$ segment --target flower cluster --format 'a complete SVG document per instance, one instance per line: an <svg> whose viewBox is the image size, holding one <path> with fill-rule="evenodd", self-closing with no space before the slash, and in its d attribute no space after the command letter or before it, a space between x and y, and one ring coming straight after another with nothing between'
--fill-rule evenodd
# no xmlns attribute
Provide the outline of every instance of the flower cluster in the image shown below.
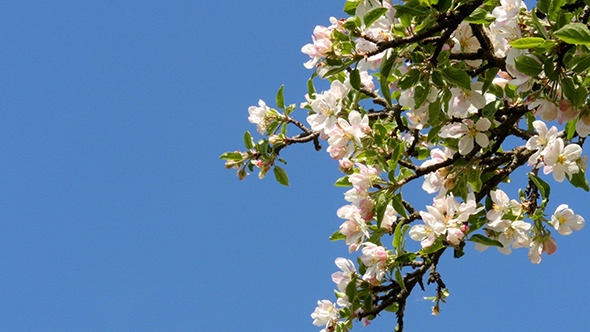
<svg viewBox="0 0 590 332"><path fill-rule="evenodd" d="M557 251L557 241L551 232L567 235L584 228L584 219L565 204L560 204L553 214L548 213L551 182L569 182L575 187L590 191L582 148L590 130L590 109L588 85L590 81L590 54L587 38L590 34L587 24L586 3L578 1L564 6L541 6L530 12L522 0L444 2L434 5L427 1L348 0L345 6L346 18L329 18L330 26L316 26L311 42L301 49L310 59L303 66L314 70L302 108L307 111L301 122L294 118L296 104L285 106L282 87L277 94L277 109L272 109L263 101L249 108L249 119L264 138L255 143L248 132L243 136L247 151L228 152L222 156L228 168L236 168L240 179L257 166L261 177L272 170L279 183L288 185L287 173L276 164L284 161L278 156L284 148L293 144L311 142L321 151L320 139L327 142L327 151L343 174L335 185L351 188L344 193L345 204L335 213L343 221L330 239L344 241L350 254L358 255L357 265L345 258L335 259L340 271L331 275L336 287L337 301L321 300L312 315L313 323L327 331L349 331L355 319L365 325L384 311L396 312L401 330L406 300L415 285L424 286L423 278L436 286L434 314L449 294L436 267L440 258L447 249L459 258L465 253L467 241L474 242L477 252L493 246L506 255L519 248L526 248L531 263L540 263L543 253L550 255ZM529 169L527 174L515 199L499 188L521 167ZM434 195L432 205L425 206L423 196L407 194L406 188L416 182L427 195ZM314 84L316 77L329 80L329 88L318 92ZM419 242L418 250L408 250L407 238ZM288 128L301 130L297 135L289 135Z"/></svg>

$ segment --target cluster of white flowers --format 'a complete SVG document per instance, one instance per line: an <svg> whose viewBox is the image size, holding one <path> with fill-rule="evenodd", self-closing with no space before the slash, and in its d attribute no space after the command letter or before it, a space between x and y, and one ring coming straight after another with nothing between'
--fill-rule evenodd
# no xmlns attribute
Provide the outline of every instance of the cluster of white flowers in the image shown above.
<svg viewBox="0 0 590 332"><path fill-rule="evenodd" d="M562 183L566 175L570 177L580 171L578 164L582 153L582 148L576 144L568 144L566 147L562 138L557 136L557 128L553 127L549 130L543 121L537 120L532 123L538 134L533 136L528 140L526 145L527 149L536 151L529 159L528 165L537 165L542 162L544 174L552 173L555 180Z"/></svg>
<svg viewBox="0 0 590 332"><path fill-rule="evenodd" d="M426 206L428 212L420 211L420 215L425 224L415 225L410 229L409 235L413 240L420 241L423 248L430 247L438 239L443 239L453 245L459 245L465 234L468 229L467 222L471 214L476 214L484 208L478 207L472 192L464 203L459 203L452 194L446 196L434 198L434 202L432 206Z"/></svg>

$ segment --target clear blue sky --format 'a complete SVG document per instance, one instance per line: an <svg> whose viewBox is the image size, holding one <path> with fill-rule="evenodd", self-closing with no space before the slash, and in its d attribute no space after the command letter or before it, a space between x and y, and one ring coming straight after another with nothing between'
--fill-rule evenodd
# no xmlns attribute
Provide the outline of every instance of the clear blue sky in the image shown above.
<svg viewBox="0 0 590 332"><path fill-rule="evenodd" d="M327 24L330 16L342 17L343 1L54 1L5 1L0 14L0 154L0 325L0 331L318 331L310 317L318 299L333 299L334 258L348 255L343 242L329 243L328 236L340 226L335 210L345 203L342 189L331 186L340 173L325 151L315 152L311 146L298 146L284 152L292 186L283 187L270 178L262 182L254 175L241 182L217 158L223 152L241 147L243 130L256 131L247 121L247 108L262 98L272 104L277 89L284 83L287 103L301 103L310 72L301 65L308 59L299 49L308 42L315 24ZM587 281L590 265L587 253L588 228L566 238L557 235L559 250L538 266L530 264L523 249L507 257L492 249L480 254L471 249L460 261L445 255L439 269L452 294L438 317L430 316L430 304L421 297L433 295L434 289L411 296L406 313L407 330L501 331L510 330L563 331L584 328L590 290ZM564 201L590 221L589 194L565 185L555 189L550 211ZM357 331L393 331L393 314ZM423 206L431 203L431 197L415 195L409 198Z"/></svg>

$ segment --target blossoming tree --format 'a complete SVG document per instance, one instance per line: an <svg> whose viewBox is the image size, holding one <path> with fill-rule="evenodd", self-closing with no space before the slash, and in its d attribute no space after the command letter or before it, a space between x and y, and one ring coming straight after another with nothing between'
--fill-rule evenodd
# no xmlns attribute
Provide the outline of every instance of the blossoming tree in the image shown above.
<svg viewBox="0 0 590 332"><path fill-rule="evenodd" d="M390 0L351 0L344 3L345 18L330 18L330 27L316 26L310 43L301 49L311 57L304 67L315 70L307 84L309 92L300 107L306 111L306 123L295 119L297 105L285 105L282 87L278 90L275 109L261 101L247 111L262 138L255 141L248 131L244 136L245 151L223 153L227 168L235 168L241 180L257 167L261 179L271 170L280 184L289 185L286 171L279 166L281 150L293 144L311 143L321 151L321 140L327 141L327 151L344 174L335 185L350 188L345 194L346 204L335 213L344 221L330 240L343 240L357 260L338 257L335 262L340 270L331 276L336 285L336 300L321 300L312 315L314 325L325 327L322 331L349 331L357 320L366 325L377 316L387 311L397 314L398 330L402 331L407 298L417 286L425 290L425 283L435 285L433 315L440 311L440 302L450 295L436 267L445 251L461 258L467 241L472 241L479 252L495 246L503 255L523 247L532 263L539 264L544 253L550 255L558 249L552 231L564 236L584 228L584 219L563 203L553 213L546 211L551 191L550 182L567 182L589 192L582 147L590 129L590 106L587 102L590 79L590 0L542 0L530 11L521 0L411 0L395 3ZM434 197L431 206L406 200L403 188L416 184ZM503 185L520 167L527 169L522 189L507 194ZM314 80L329 79L330 89L316 92ZM421 249L414 251L406 249L407 240L417 241Z"/></svg>

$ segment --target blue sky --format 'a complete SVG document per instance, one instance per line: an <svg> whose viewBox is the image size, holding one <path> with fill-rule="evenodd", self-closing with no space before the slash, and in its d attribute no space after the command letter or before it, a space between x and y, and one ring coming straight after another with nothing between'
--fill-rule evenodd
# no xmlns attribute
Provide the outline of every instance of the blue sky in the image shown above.
<svg viewBox="0 0 590 332"><path fill-rule="evenodd" d="M330 16L342 17L343 1L154 1L55 1L6 2L0 15L0 96L0 152L0 253L0 331L318 331L309 316L319 299L333 299L334 258L348 255L344 243L327 241L340 224L335 212L344 202L342 189L331 186L339 176L337 165L325 151L315 152L311 146L296 146L285 152L291 187L280 186L271 178L261 181L254 175L241 182L217 158L223 152L241 148L243 131L256 129L247 121L247 109L261 98L272 104L277 89L284 83L286 103L300 103L306 91L305 82L311 73L301 65L308 59L300 51L317 24L328 24ZM430 316L430 304L421 297L433 295L434 289L412 295L405 315L408 332L424 328L489 331L512 329L546 331L582 328L590 290L586 282L590 267L586 253L587 228L565 239L557 235L559 250L538 266L530 264L523 249L507 257L491 249L481 254L471 250L460 260L444 257L439 269L452 294L438 317ZM588 194L564 184L555 188L550 210L564 202L589 219ZM392 331L393 314L357 331ZM433 198L417 192L408 198L427 206Z"/></svg>

